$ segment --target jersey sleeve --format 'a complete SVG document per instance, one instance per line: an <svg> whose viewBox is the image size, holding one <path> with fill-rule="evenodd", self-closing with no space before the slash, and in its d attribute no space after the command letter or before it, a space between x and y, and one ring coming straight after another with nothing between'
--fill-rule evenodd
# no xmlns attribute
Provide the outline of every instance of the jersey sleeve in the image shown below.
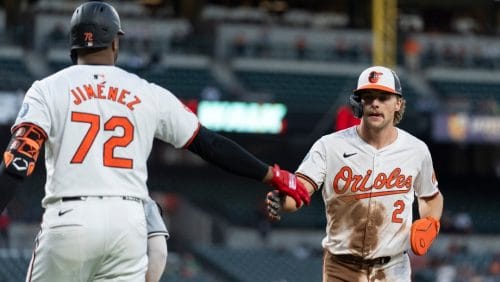
<svg viewBox="0 0 500 282"><path fill-rule="evenodd" d="M29 123L34 124L41 128L48 136L49 131L50 133L51 125L50 112L47 101L46 101L43 87L41 81L36 81L30 88L27 92L24 98L23 103L19 111L15 122L11 129L13 130L21 124L25 123Z"/></svg>
<svg viewBox="0 0 500 282"><path fill-rule="evenodd" d="M296 172L297 175L307 180L313 186L316 191L320 188L323 183L326 176L326 151L323 143L321 139L314 144L299 166Z"/></svg>
<svg viewBox="0 0 500 282"><path fill-rule="evenodd" d="M159 207L157 206L156 202L151 199L149 199L145 202L144 206L147 226L147 230L148 238L156 236L165 236L168 240L169 236L169 233L166 227L162 217L160 213Z"/></svg>
<svg viewBox="0 0 500 282"><path fill-rule="evenodd" d="M434 195L439 192L437 179L434 170L431 155L426 145L425 148L425 152L424 157L422 163L421 170L418 174L415 180L414 188L415 190L415 194L419 197L429 197Z"/></svg>
<svg viewBox="0 0 500 282"><path fill-rule="evenodd" d="M158 95L159 102L157 106L159 107L159 115L155 137L165 142L172 144L174 147L178 148L187 147L197 133L200 125L197 116L189 109L176 97L172 93L165 89L154 84L152 84L153 89Z"/></svg>

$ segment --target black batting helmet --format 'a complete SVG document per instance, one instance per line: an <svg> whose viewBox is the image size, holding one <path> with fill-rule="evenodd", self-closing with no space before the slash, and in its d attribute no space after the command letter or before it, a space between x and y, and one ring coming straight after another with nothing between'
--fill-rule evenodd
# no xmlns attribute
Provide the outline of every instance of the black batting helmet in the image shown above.
<svg viewBox="0 0 500 282"><path fill-rule="evenodd" d="M91 1L83 4L76 8L72 16L70 24L70 32L71 54L72 59L76 60L75 50L79 49L94 48L101 48L108 47L116 36L125 34L122 30L119 16L115 9L109 4L97 1Z"/></svg>

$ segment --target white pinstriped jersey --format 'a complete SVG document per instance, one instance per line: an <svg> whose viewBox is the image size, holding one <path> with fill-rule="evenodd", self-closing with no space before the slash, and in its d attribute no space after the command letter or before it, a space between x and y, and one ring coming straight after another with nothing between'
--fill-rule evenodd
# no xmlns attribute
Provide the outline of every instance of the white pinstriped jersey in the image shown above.
<svg viewBox="0 0 500 282"><path fill-rule="evenodd" d="M45 146L47 175L45 188L46 194L42 202L44 206L55 199L71 196L90 195L125 195L146 199L148 194L146 185L147 175L146 163L155 137L178 148L185 146L195 134L199 126L198 118L190 111L170 92L135 75L127 72L115 66L93 65L75 65L62 70L42 80L35 82L27 93L13 128L22 123L33 123L42 128L49 136Z"/></svg>
<svg viewBox="0 0 500 282"><path fill-rule="evenodd" d="M297 170L297 174L307 179L315 188L322 187L322 194L324 201L327 221L326 234L322 242L323 247L334 254L351 254L371 258L397 255L409 248L409 233L412 222L412 206L415 194L419 197L434 196L438 191L430 153L424 142L398 128L398 138L391 144L378 150L365 142L357 135L356 126L350 128L324 136L315 143Z"/></svg>

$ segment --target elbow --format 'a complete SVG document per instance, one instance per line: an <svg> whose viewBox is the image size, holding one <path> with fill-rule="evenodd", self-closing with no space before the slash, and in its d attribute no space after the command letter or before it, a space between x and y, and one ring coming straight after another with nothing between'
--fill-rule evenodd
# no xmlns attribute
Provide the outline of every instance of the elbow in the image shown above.
<svg viewBox="0 0 500 282"><path fill-rule="evenodd" d="M154 259L159 265L166 265L168 256L168 252L166 244L160 248L155 248L154 250L150 250L150 258Z"/></svg>
<svg viewBox="0 0 500 282"><path fill-rule="evenodd" d="M148 257L151 263L152 262L153 262L158 265L166 265L168 254L167 244L165 238L162 236L158 236L156 237L150 238L148 241Z"/></svg>

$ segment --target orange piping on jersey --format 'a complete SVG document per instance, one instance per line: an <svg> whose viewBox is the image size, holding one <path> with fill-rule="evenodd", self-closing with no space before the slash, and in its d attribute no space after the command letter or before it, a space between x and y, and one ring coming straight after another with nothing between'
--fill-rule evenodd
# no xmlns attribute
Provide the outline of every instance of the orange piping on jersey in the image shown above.
<svg viewBox="0 0 500 282"><path fill-rule="evenodd" d="M296 173L297 176L311 184L315 191L318 191L318 186L311 178L306 175L303 174L299 172Z"/></svg>
<svg viewBox="0 0 500 282"><path fill-rule="evenodd" d="M387 191L375 192L371 193L353 194L350 195L340 196L339 199L346 203L353 202L351 201L358 200L368 198L372 198L376 197L392 195L397 194L403 194L408 192L412 189L410 188L408 189L403 190Z"/></svg>
<svg viewBox="0 0 500 282"><path fill-rule="evenodd" d="M432 194L427 196L422 196L418 198L422 199L431 199L437 196L440 192L439 190L437 191L436 192Z"/></svg>
<svg viewBox="0 0 500 282"><path fill-rule="evenodd" d="M198 123L197 127L193 134L187 142L182 148L185 149L190 145L196 136L197 136L200 129L201 125L202 124Z"/></svg>

